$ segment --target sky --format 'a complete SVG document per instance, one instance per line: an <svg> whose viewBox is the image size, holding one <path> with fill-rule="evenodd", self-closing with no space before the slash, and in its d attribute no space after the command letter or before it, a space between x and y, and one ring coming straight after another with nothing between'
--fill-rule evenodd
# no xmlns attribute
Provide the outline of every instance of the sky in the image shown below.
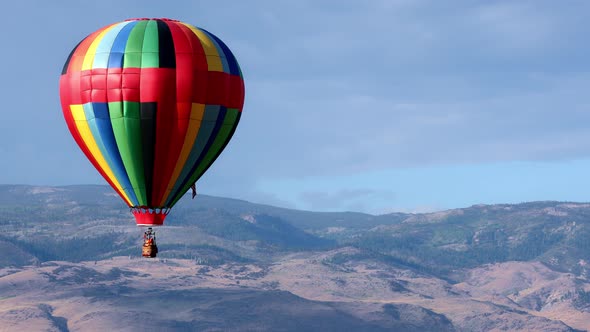
<svg viewBox="0 0 590 332"><path fill-rule="evenodd" d="M152 0L46 1L2 1L0 28L0 99L0 183L41 185L106 184L71 139L60 110L58 83L62 67L71 49L88 34L108 24L135 17L168 17L210 30L230 47L244 72L246 98L241 122L230 144L198 184L200 193L313 211L358 211L376 214L392 212L425 212L480 204L513 203L539 200L590 201L590 43L590 1L526 1L351 0L156 1Z"/></svg>

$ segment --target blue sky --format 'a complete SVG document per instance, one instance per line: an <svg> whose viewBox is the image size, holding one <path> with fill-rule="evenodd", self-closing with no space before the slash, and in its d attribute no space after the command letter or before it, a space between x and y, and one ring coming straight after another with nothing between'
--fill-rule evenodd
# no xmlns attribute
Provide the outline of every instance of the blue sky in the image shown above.
<svg viewBox="0 0 590 332"><path fill-rule="evenodd" d="M509 203L536 200L590 201L590 64L589 34L590 3L586 1L429 1L415 0L331 1L134 1L43 1L19 0L0 4L4 17L0 24L2 76L0 91L3 104L0 126L0 183L55 185L105 183L78 149L65 126L59 104L58 79L64 60L79 40L102 26L131 17L170 17L208 29L226 42L239 60L246 80L246 101L242 120L230 145L198 185L202 193L289 207L322 211L351 210L379 213L394 211L430 211L482 203Z"/></svg>

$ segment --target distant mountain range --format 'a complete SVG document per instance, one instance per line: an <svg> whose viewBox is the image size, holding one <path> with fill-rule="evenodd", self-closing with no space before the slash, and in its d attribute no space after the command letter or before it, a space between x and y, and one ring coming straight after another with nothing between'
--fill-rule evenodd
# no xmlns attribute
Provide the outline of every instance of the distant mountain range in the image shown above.
<svg viewBox="0 0 590 332"><path fill-rule="evenodd" d="M396 213L377 216L353 212L324 213L294 210L205 195L181 200L166 220L167 227L158 228L159 259L140 259L141 230L123 203L108 186L82 186L48 187L0 185L0 276L0 329L61 331L97 329L134 330L146 328L145 318L157 310L158 316L148 321L155 330L207 330L340 331L348 327L357 330L481 331L498 330L570 331L590 329L590 283L587 276L590 259L590 204L566 202L535 202L512 205L482 205L433 213L417 214ZM120 325L125 319L140 322L132 327Z"/></svg>

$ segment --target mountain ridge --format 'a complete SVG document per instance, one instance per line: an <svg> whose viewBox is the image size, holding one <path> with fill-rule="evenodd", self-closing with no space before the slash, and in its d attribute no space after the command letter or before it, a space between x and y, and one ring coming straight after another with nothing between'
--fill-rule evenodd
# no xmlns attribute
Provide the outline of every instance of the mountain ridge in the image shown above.
<svg viewBox="0 0 590 332"><path fill-rule="evenodd" d="M105 328L117 330L123 314L140 319L152 311L157 300L166 301L188 315L165 309L153 325L162 330L270 329L287 331L302 328L309 330L341 330L344 322L361 330L413 329L451 331L500 330L572 331L590 330L590 282L588 278L590 223L590 204L552 201L485 205L427 213L395 213L376 215L348 212L315 212L287 209L204 195L181 200L169 217L166 227L157 228L160 257L154 260L139 259L142 228L137 228L129 211L109 187L96 185L56 187L0 185L0 249L6 254L0 264L0 327L56 330ZM259 303L261 308L274 308L278 321L248 302ZM243 320L236 312L258 318L259 326ZM154 300L141 301L154 289L159 289ZM305 322L314 316L320 327ZM181 300L178 295L186 292L191 300ZM104 310L105 306L114 303L113 310ZM214 311L207 309L216 302ZM305 308L314 308L308 315Z"/></svg>

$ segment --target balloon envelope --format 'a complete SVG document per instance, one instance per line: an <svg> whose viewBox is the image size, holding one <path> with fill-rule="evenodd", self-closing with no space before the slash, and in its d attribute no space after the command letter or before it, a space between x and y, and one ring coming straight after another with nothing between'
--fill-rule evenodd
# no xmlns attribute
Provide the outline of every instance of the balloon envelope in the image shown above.
<svg viewBox="0 0 590 332"><path fill-rule="evenodd" d="M60 97L64 116L70 132L81 149L95 167L134 212L138 225L161 225L169 210L204 173L228 144L239 122L244 100L244 84L240 68L233 54L221 40L207 31L179 21L167 19L132 19L104 27L85 38L72 50L64 66L60 80Z"/></svg>

